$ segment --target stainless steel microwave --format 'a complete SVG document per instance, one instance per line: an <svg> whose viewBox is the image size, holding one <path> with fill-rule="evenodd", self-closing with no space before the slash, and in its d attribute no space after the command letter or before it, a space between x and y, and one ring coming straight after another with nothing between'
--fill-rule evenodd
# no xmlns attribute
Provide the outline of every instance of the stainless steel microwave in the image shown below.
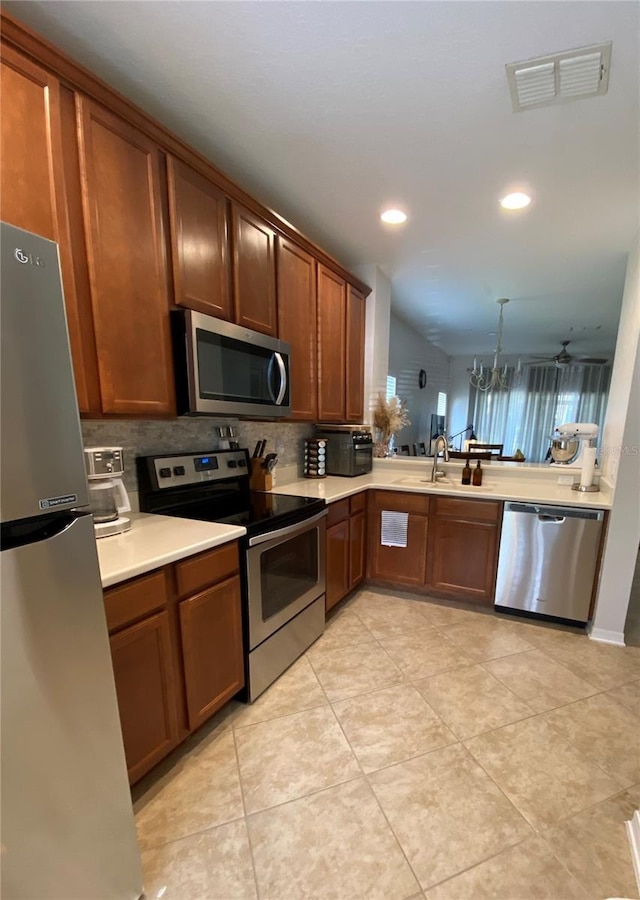
<svg viewBox="0 0 640 900"><path fill-rule="evenodd" d="M192 310L172 311L172 325L178 413L187 415L248 416L261 418L284 417L291 414L289 377L290 365L290 345L283 341Z"/></svg>

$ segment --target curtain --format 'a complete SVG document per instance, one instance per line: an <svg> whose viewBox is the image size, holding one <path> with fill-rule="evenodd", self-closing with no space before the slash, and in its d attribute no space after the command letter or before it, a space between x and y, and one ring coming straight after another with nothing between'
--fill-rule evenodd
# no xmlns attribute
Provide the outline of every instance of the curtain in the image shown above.
<svg viewBox="0 0 640 900"><path fill-rule="evenodd" d="M612 366L576 365L559 368L552 364L548 366L526 366L519 377L513 368L507 370L509 388L483 392L475 390L473 423L478 440L484 443L503 443L505 455L512 455L520 448L529 462L544 462L550 445L549 438L557 426L569 422L592 422L598 424L602 432Z"/></svg>

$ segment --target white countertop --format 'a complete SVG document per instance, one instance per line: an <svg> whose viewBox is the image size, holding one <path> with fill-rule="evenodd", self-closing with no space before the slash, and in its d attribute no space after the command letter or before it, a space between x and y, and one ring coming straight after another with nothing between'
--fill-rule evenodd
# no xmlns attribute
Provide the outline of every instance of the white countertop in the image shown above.
<svg viewBox="0 0 640 900"><path fill-rule="evenodd" d="M586 508L607 509L611 507L613 491L603 480L599 492L581 493L572 491L570 485L558 484L558 477L577 478L580 473L548 467L485 466L482 487L460 485L462 463L439 464L439 469L446 471L449 483L435 485L430 482L432 460L377 460L370 474L353 478L329 476L323 479L293 478L285 483L278 482L272 492L325 499L328 504L368 489L378 489L436 494L473 498L533 502ZM107 587L191 555L242 537L247 532L243 527L142 513L131 513L132 529L126 533L97 540L102 586Z"/></svg>
<svg viewBox="0 0 640 900"><path fill-rule="evenodd" d="M105 588L194 554L242 537L246 532L245 527L142 513L131 513L132 528L127 533L98 539L97 544L102 586Z"/></svg>
<svg viewBox="0 0 640 900"><path fill-rule="evenodd" d="M612 489L603 481L599 491L585 493L573 491L570 484L558 484L558 477L579 480L579 471L559 470L548 466L537 468L517 468L517 462L511 466L484 467L483 485L479 487L461 485L461 463L439 463L438 468L446 472L449 483L435 485L430 482L432 458L417 463L415 459L376 461L371 474L354 477L328 476L323 479L298 478L284 483L278 482L272 492L277 493L323 498L329 503L340 500L367 489L378 489L439 494L473 498L532 502L607 510L612 504Z"/></svg>

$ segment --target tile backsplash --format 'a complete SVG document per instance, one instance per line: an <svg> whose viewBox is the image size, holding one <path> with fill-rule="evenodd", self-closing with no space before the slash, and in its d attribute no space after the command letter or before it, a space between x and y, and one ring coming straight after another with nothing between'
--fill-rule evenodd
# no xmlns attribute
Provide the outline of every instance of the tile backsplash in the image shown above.
<svg viewBox="0 0 640 900"><path fill-rule="evenodd" d="M124 481L128 490L137 491L135 456L186 451L206 451L216 449L220 440L215 426L230 424L237 428L237 438L241 447L248 447L251 454L259 438L267 440L266 452L277 452L279 456L279 466L302 466L303 441L314 434L313 424L246 421L222 421L201 417L146 421L138 420L85 420L81 421L84 446L122 446L124 450L125 474Z"/></svg>

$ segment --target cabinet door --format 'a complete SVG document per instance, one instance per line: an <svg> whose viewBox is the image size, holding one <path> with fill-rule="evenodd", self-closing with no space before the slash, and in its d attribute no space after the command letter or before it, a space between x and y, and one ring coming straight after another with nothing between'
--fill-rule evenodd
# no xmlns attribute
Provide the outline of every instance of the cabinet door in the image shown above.
<svg viewBox="0 0 640 900"><path fill-rule="evenodd" d="M1 149L0 214L2 220L58 242L71 349L80 412L87 412L90 407L88 383L84 365L79 306L71 249L70 228L66 198L60 86L54 77L22 56L10 47L3 46L1 65L2 116L0 120Z"/></svg>
<svg viewBox="0 0 640 900"><path fill-rule="evenodd" d="M275 288L276 288L275 267L275 232L270 226L256 215L237 204L232 203L234 307L237 324L275 337L277 332Z"/></svg>
<svg viewBox="0 0 640 900"><path fill-rule="evenodd" d="M240 585L238 577L233 577L179 604L189 728L193 730L208 718L244 686L244 671L241 616Z"/></svg>
<svg viewBox="0 0 640 900"><path fill-rule="evenodd" d="M318 416L321 422L345 421L345 386L346 346L345 323L346 301L346 282L341 278L320 264L318 270L318 345L319 365Z"/></svg>
<svg viewBox="0 0 640 900"><path fill-rule="evenodd" d="M364 578L365 570L366 538L366 516L363 511L351 517L349 521L350 530L349 534L350 566L350 589L354 588Z"/></svg>
<svg viewBox="0 0 640 900"><path fill-rule="evenodd" d="M160 184L160 151L154 143L122 120L86 98L82 97L77 101L86 239L103 412L108 414L159 415L175 412Z"/></svg>
<svg viewBox="0 0 640 900"><path fill-rule="evenodd" d="M167 169L175 303L228 321L233 319L230 287L230 262L228 249L227 198L220 189L186 165L170 155L167 159Z"/></svg>
<svg viewBox="0 0 640 900"><path fill-rule="evenodd" d="M362 423L364 412L364 352L365 330L365 297L353 287L349 285L347 296L346 319L346 419L350 422Z"/></svg>
<svg viewBox="0 0 640 900"><path fill-rule="evenodd" d="M125 752L130 782L135 782L148 771L178 743L176 707L176 686L167 613L163 611L110 637L113 667Z"/></svg>
<svg viewBox="0 0 640 900"><path fill-rule="evenodd" d="M429 554L429 583L432 590L463 599L493 600L497 563L497 525L490 523L460 521L436 517L431 522Z"/></svg>
<svg viewBox="0 0 640 900"><path fill-rule="evenodd" d="M317 343L316 264L314 258L286 238L277 237L277 268L278 332L279 338L291 344L291 419L314 421L318 418L317 393Z"/></svg>
<svg viewBox="0 0 640 900"><path fill-rule="evenodd" d="M330 609L348 593L350 586L349 567L350 563L349 544L349 519L345 520L328 528L326 532L326 611Z"/></svg>
<svg viewBox="0 0 640 900"><path fill-rule="evenodd" d="M427 516L409 512L406 548L381 545L381 510L374 510L370 518L372 523L369 552L371 578L401 584L421 586L426 583L427 537Z"/></svg>

